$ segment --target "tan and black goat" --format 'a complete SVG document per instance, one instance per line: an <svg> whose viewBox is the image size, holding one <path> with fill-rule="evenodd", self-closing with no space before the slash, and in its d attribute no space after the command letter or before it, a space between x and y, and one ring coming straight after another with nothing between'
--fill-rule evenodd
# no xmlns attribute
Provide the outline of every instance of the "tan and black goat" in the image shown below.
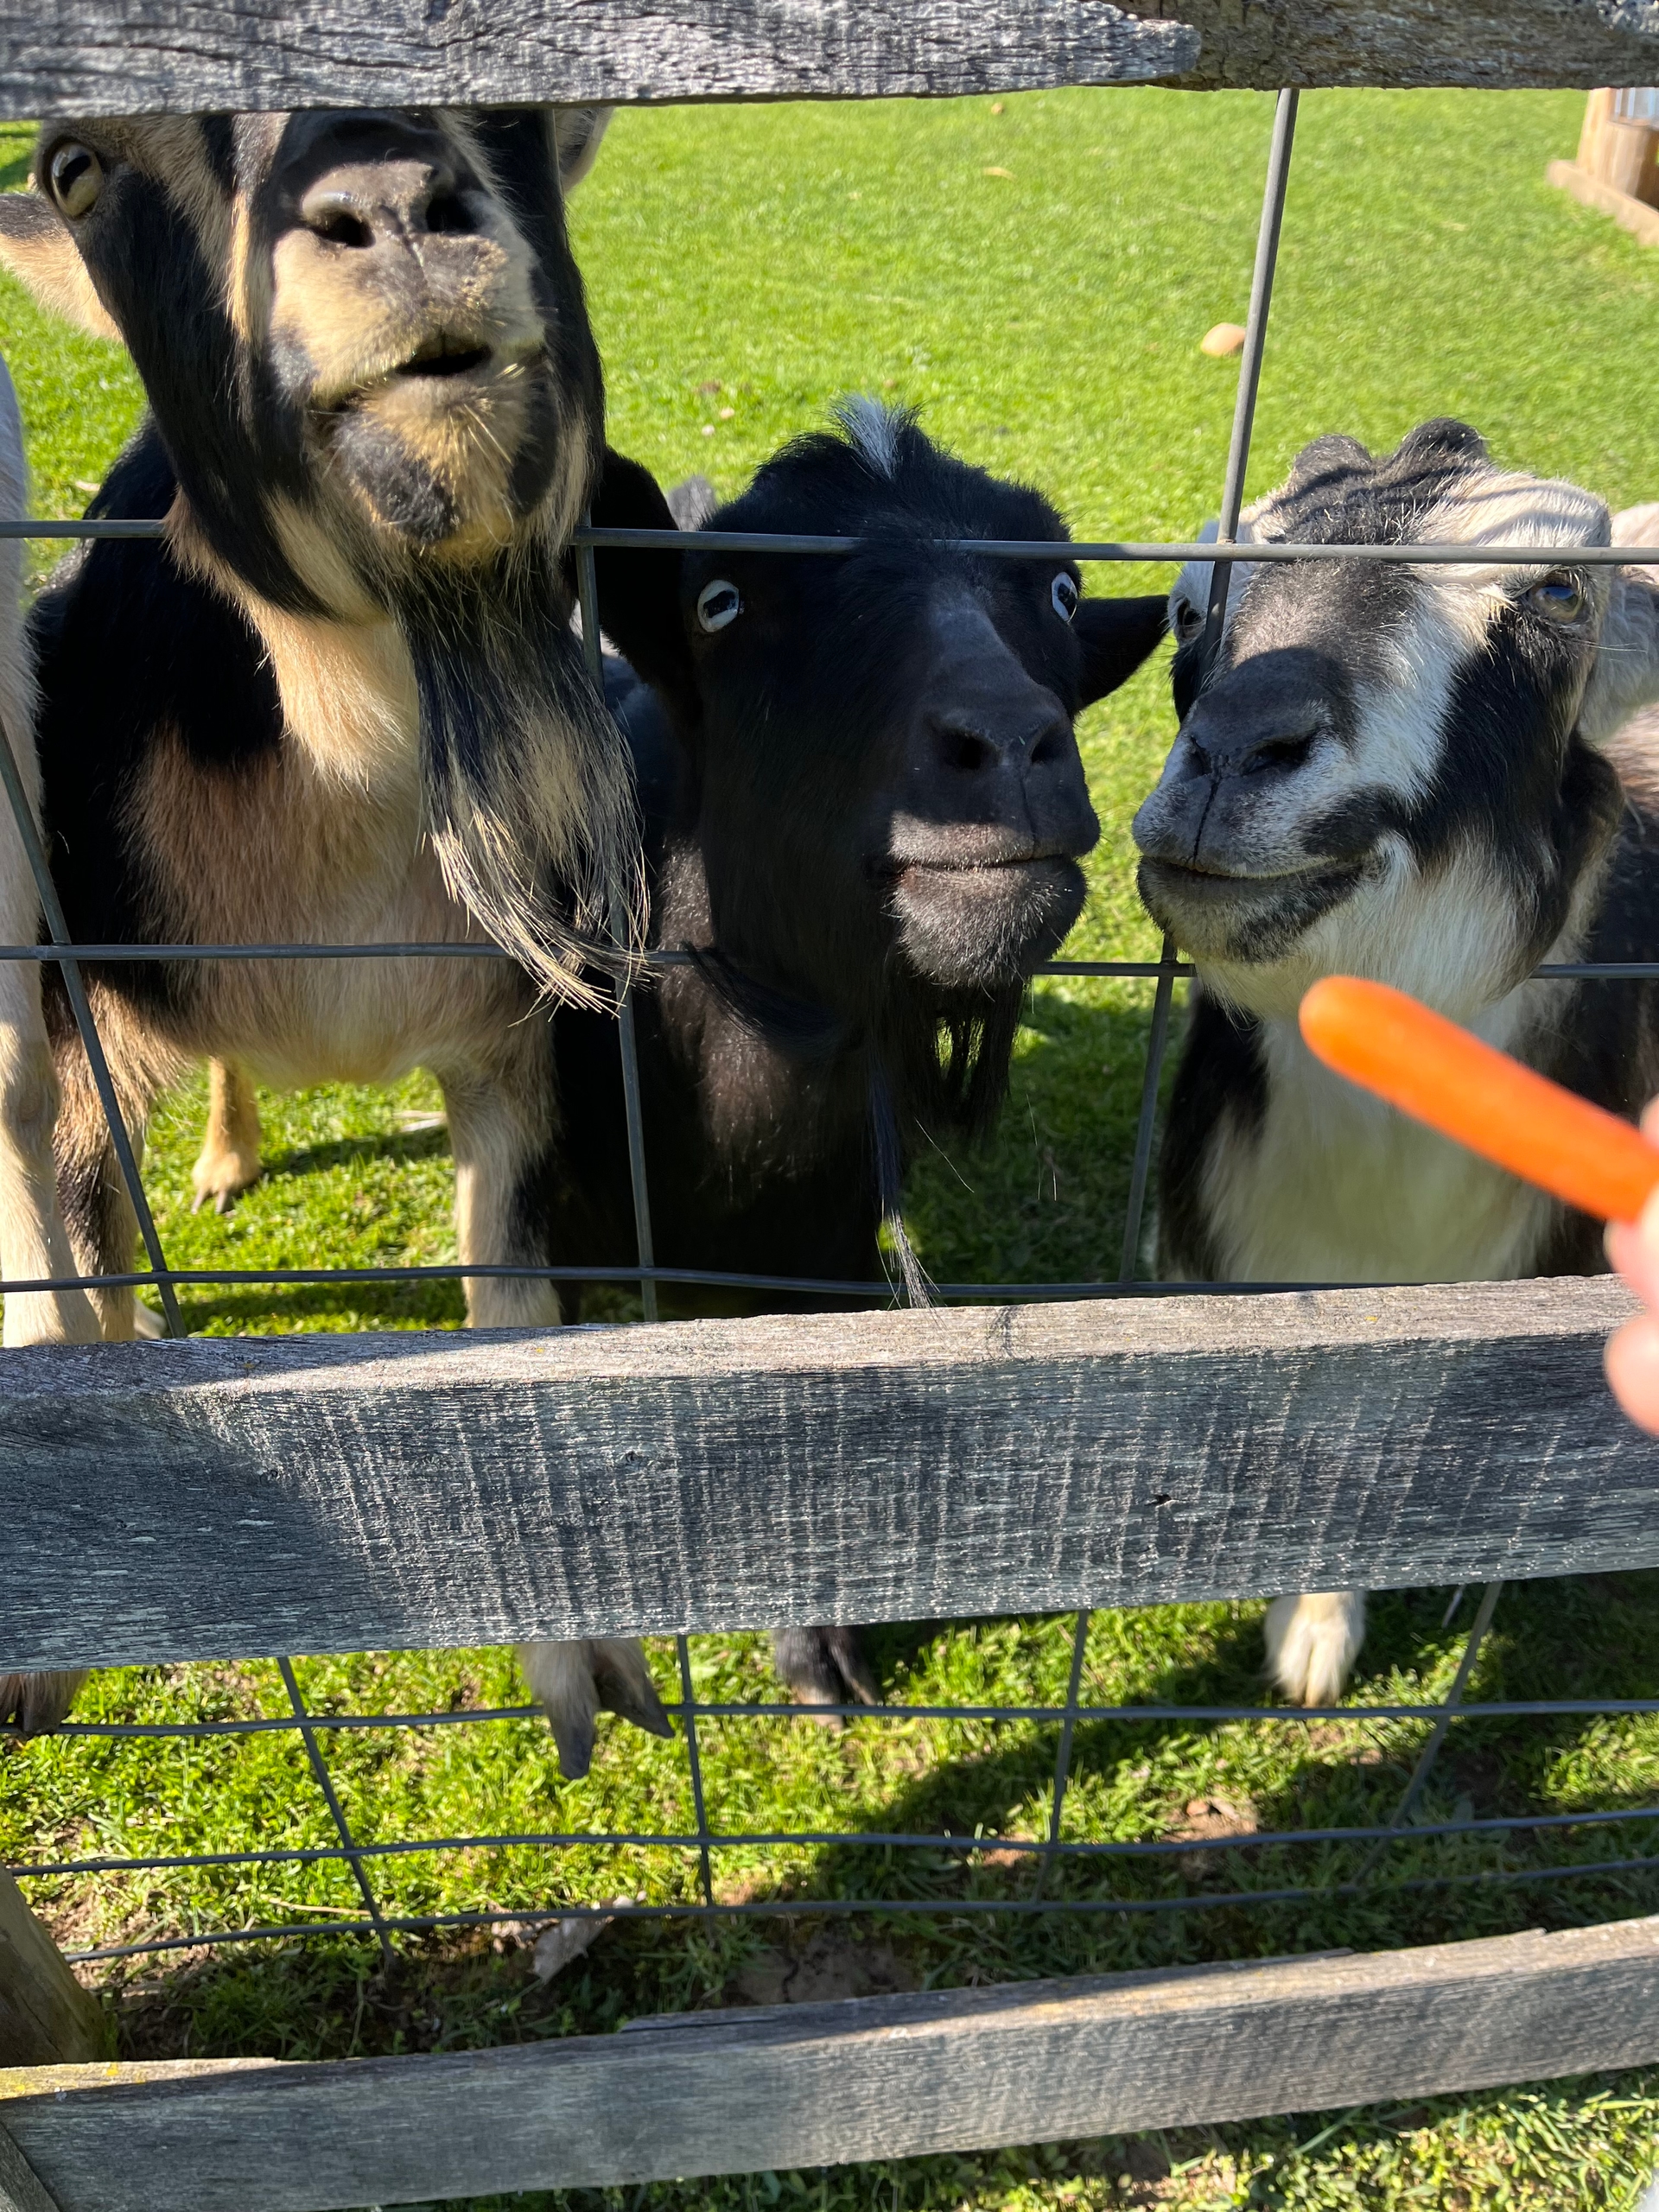
<svg viewBox="0 0 1659 2212"><path fill-rule="evenodd" d="M73 936L82 942L499 941L515 959L90 964L87 983L129 1125L140 1136L156 1095L209 1055L281 1087L338 1079L383 1082L422 1065L442 1084L455 1160L462 1262L543 1264L542 1217L524 1202L556 1134L551 1065L537 995L584 998L582 940L624 911L638 935L641 873L629 760L583 674L560 561L602 452L601 374L564 227L555 115L514 111L342 111L54 124L41 137L29 190L0 197L0 257L46 302L130 349L150 410L92 506L95 516L166 518L165 541L83 543L49 580L32 621L39 681L38 748L54 872ZM92 1276L130 1270L136 1224L60 987L48 970L43 994L60 1081L59 1185L75 1262ZM469 1319L493 1325L557 1321L557 1299L546 1281L500 1276L468 1281ZM666 1729L634 1645L584 1655L601 1701ZM0 1707L47 1726L68 1702L12 1681ZM134 1333L131 1292L94 1294L104 1334ZM598 143L594 117L565 118L566 154L578 173Z"/></svg>

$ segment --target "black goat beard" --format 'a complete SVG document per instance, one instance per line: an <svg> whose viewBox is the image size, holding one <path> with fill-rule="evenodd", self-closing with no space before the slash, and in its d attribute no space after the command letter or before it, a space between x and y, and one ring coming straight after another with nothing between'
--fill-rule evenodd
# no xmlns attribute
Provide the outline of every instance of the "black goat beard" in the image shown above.
<svg viewBox="0 0 1659 2212"><path fill-rule="evenodd" d="M632 764L623 737L596 694L568 622L568 599L550 550L538 540L505 552L488 566L452 573L427 568L398 588L395 612L414 666L419 702L424 824L450 893L550 995L596 1007L601 994L582 969L621 973L635 958L644 937L645 884Z"/></svg>

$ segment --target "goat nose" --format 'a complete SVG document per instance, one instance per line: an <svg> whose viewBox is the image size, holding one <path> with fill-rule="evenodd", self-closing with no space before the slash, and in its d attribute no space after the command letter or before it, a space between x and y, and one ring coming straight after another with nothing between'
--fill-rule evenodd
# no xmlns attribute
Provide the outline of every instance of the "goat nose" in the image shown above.
<svg viewBox="0 0 1659 2212"><path fill-rule="evenodd" d="M1273 772L1293 772L1303 766L1325 724L1314 709L1282 708L1255 714L1243 714L1206 698L1189 715L1179 738L1185 774L1200 777L1248 777Z"/></svg>
<svg viewBox="0 0 1659 2212"><path fill-rule="evenodd" d="M366 162L338 167L316 180L304 195L299 213L303 225L327 243L348 248L365 249L393 239L406 240L429 234L474 232L476 225L460 191L456 174L444 159Z"/></svg>
<svg viewBox="0 0 1659 2212"><path fill-rule="evenodd" d="M1058 712L1037 721L999 726L999 718L991 715L943 709L930 716L935 755L940 766L949 773L976 779L1011 769L1020 774L1064 760L1070 747L1071 727Z"/></svg>

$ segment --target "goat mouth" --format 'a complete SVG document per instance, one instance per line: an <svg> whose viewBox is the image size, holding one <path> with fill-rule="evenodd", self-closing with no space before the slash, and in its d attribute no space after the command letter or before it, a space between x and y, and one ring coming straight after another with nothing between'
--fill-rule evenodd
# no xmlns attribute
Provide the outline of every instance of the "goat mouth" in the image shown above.
<svg viewBox="0 0 1659 2212"><path fill-rule="evenodd" d="M1268 897L1302 887L1323 878L1351 872L1358 863L1352 860L1312 860L1297 868L1253 870L1242 867L1224 868L1196 861L1182 862L1147 855L1141 856L1141 868L1154 873L1163 883L1202 900L1223 900L1242 897Z"/></svg>
<svg viewBox="0 0 1659 2212"><path fill-rule="evenodd" d="M471 374L490 364L494 355L488 346L467 344L441 333L423 345L391 372L400 378L448 378Z"/></svg>
<svg viewBox="0 0 1659 2212"><path fill-rule="evenodd" d="M1077 856L1057 849L970 858L893 856L883 862L878 871L895 881L909 877L969 878L1004 876L1016 872L1072 864Z"/></svg>

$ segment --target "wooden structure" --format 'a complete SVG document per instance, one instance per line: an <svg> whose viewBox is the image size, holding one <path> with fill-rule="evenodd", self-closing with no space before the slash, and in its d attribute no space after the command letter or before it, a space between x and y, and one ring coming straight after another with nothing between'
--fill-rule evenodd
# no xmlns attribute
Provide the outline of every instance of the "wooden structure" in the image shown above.
<svg viewBox="0 0 1659 2212"><path fill-rule="evenodd" d="M1586 204L1609 214L1644 244L1659 244L1659 92L1652 88L1624 89L1599 88L1590 92L1576 161L1549 163L1547 178Z"/></svg>
<svg viewBox="0 0 1659 2212"><path fill-rule="evenodd" d="M41 1924L29 1910L14 1878L0 1869L0 2069L91 2060L104 2055L105 2035L101 2009L76 1980Z"/></svg>
<svg viewBox="0 0 1659 2212"><path fill-rule="evenodd" d="M1659 1565L1659 1449L1631 1436L1602 1387L1599 1344L1626 1302L1606 1281L689 1325L592 1334L240 1339L0 1356L0 1669L1065 1607ZM974 2147L1471 2088L1659 2057L1659 1923L1416 1949L637 2023L625 2033L493 2052L326 2064L0 2065L0 2212L283 2212ZM1075 83L1639 85L1659 75L1659 6L1627 0L1398 0L1386 10L1348 0L0 0L0 113L15 117L335 104L839 97L983 92ZM0 1948L0 1986L61 1968Z"/></svg>

